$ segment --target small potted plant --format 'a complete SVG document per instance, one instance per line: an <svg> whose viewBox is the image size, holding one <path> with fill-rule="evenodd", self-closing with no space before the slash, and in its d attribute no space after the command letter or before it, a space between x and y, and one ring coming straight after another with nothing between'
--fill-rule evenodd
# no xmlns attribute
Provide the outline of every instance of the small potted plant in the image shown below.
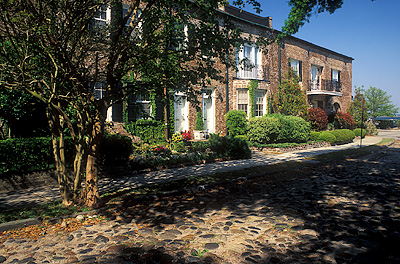
<svg viewBox="0 0 400 264"><path fill-rule="evenodd" d="M204 130L204 124L202 114L202 112L200 111L197 112L197 117L194 132L193 130L194 138L195 140L199 140L207 138L206 137L206 133Z"/></svg>

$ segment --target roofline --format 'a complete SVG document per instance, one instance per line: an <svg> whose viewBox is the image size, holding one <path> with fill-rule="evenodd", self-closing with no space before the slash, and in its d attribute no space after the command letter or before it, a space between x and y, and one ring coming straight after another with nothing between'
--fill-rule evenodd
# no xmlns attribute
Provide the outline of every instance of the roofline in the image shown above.
<svg viewBox="0 0 400 264"><path fill-rule="evenodd" d="M336 55L352 61L355 59L353 58L348 56L334 51L323 47L312 43L308 41L290 35L285 38L291 38L295 40L299 41L316 48L321 49L326 52L332 53ZM223 14L242 21L264 28L268 30L272 30L275 33L282 33L281 31L268 27L268 26L257 23L238 17L218 8L217 11ZM258 15L245 11L243 11L250 14L254 16L258 16ZM235 8L237 8L233 6L229 5L228 6Z"/></svg>

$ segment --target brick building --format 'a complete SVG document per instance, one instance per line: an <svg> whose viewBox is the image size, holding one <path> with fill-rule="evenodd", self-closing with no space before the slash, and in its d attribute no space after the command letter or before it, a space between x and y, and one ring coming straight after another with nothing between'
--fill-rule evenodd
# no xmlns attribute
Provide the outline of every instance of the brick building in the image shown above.
<svg viewBox="0 0 400 264"><path fill-rule="evenodd" d="M269 101L271 97L277 90L282 79L290 67L299 75L301 88L306 91L309 107L319 107L329 114L339 111L347 111L351 101L352 73L352 58L294 37L286 37L279 46L276 42L261 49L257 48L253 45L244 45L240 50L236 50L236 56L238 64L238 71L227 69L223 63L219 63L220 70L225 73L228 83L213 82L208 89L204 90L202 94L198 99L202 103L202 107L205 129L211 133L226 132L225 115L228 110L244 110L250 118L250 109L254 110L253 116L261 116L270 112ZM243 30L244 36L256 36L273 37L280 32L272 29L272 19L268 17L262 17L228 5L219 10L221 20L228 18ZM175 93L174 112L175 121L174 131L194 130L197 112L195 106L186 100L185 94ZM150 102L142 97L137 102L150 114ZM257 86L254 92L254 99L250 97L249 88L252 83ZM246 61L245 66L240 62ZM114 118L110 115L109 120Z"/></svg>
<svg viewBox="0 0 400 264"><path fill-rule="evenodd" d="M328 114L340 111L346 112L351 102L352 72L352 58L294 37L287 37L281 45L274 43L260 50L254 46L246 45L240 50L235 51L238 63L245 57L254 67L245 67L238 65L239 70L237 72L232 69L228 69L228 84L218 83L210 87L209 91L205 91L201 99L205 126L210 132L220 132L224 133L226 129L224 116L228 110L243 110L250 116L251 103L255 103L253 116L261 116L269 112L268 100L277 90L281 80L290 67L299 75L301 88L305 90L310 107L320 107ZM225 6L221 11L221 16L227 16L235 21L237 25L241 27L245 36L269 36L280 33L272 28L272 19L268 17L262 17L243 11L231 6ZM175 103L175 131L193 130L196 118L196 112L189 102ZM252 80L256 80L258 85L254 93L255 99L250 98L249 87ZM228 85L228 93L225 91ZM224 67L220 69L227 71ZM229 98L228 103L225 98Z"/></svg>

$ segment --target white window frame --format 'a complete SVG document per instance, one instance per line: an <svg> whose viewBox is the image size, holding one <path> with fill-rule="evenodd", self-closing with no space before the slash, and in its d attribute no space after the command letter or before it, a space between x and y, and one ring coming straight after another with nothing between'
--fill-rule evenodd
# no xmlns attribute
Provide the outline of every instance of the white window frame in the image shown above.
<svg viewBox="0 0 400 264"><path fill-rule="evenodd" d="M323 67L321 66L315 65L311 65L311 90L322 90L322 77ZM313 78L313 71L314 67L316 70L316 77L317 77L314 81Z"/></svg>
<svg viewBox="0 0 400 264"><path fill-rule="evenodd" d="M138 106L140 105L141 106L140 110L145 109L147 109L143 107L144 104L148 104L149 106L149 112L148 117L145 117L144 118L142 110L139 114L139 111L136 116L136 120L140 119L144 119L152 116L152 108L151 101L149 100L144 100L142 95L138 95L135 102L135 105Z"/></svg>
<svg viewBox="0 0 400 264"><path fill-rule="evenodd" d="M261 90L256 90L254 94L255 98L254 102L255 102L254 110L255 110L254 116L257 117L262 117L265 113L265 108L266 110L265 103L265 95L266 95L265 91ZM259 111L258 106L262 105L261 106L261 108ZM261 115L258 115L259 112L261 112Z"/></svg>
<svg viewBox="0 0 400 264"><path fill-rule="evenodd" d="M105 83L103 82L96 82L94 85L93 89L93 93L94 97L96 100L100 100L104 98L106 91L106 89L104 89Z"/></svg>
<svg viewBox="0 0 400 264"><path fill-rule="evenodd" d="M249 114L249 90L247 89L237 89L237 109L243 111L246 113L246 116L250 115ZM246 104L242 103L240 103L239 92L245 92L242 94L246 94L247 101ZM244 105L246 106L246 110L240 109L239 109L239 105Z"/></svg>
<svg viewBox="0 0 400 264"><path fill-rule="evenodd" d="M237 57L237 66L238 70L237 74L237 78L258 79L262 79L262 51L256 47L251 45L243 45L236 55ZM251 67L246 67L248 65Z"/></svg>
<svg viewBox="0 0 400 264"><path fill-rule="evenodd" d="M100 15L100 17L96 16L94 16L94 19L98 21L109 23L111 20L111 9L109 5L107 5L107 8L105 10L106 17L105 19L101 18L102 12L105 12L101 10L104 8L102 7L106 7L105 6L104 4L98 11L98 12Z"/></svg>
<svg viewBox="0 0 400 264"><path fill-rule="evenodd" d="M300 60L290 58L289 61L291 69L295 72L300 79L301 82L302 80L302 61Z"/></svg>

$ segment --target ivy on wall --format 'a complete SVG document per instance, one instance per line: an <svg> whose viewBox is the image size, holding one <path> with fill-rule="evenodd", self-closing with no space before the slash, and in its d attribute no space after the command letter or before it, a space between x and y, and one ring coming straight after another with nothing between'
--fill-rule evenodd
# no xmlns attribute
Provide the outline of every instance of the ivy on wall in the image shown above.
<svg viewBox="0 0 400 264"><path fill-rule="evenodd" d="M249 96L251 100L250 115L250 117L254 117L255 115L255 103L256 105L255 98L255 91L258 87L259 81L257 80L250 80L249 87L248 85L249 91Z"/></svg>

